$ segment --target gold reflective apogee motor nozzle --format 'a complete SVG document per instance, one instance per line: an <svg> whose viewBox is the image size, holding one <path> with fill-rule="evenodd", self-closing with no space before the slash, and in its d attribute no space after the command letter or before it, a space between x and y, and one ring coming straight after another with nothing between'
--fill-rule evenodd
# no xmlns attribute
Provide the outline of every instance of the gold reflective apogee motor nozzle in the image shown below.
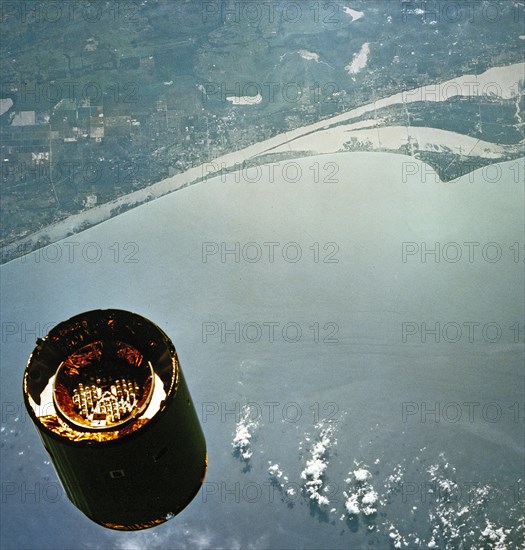
<svg viewBox="0 0 525 550"><path fill-rule="evenodd" d="M53 398L57 411L63 419L74 428L92 430L108 430L124 425L138 416L146 409L151 400L154 388L154 373L150 362L145 361L141 353L130 345L122 342L117 342L110 345L98 341L89 344L71 354L59 365L54 379Z"/></svg>

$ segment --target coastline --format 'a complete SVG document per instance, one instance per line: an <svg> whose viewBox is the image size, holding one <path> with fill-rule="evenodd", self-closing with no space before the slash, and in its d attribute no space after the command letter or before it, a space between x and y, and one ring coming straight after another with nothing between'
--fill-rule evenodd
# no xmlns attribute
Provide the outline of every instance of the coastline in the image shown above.
<svg viewBox="0 0 525 550"><path fill-rule="evenodd" d="M423 101L441 102L459 95L480 95L485 91L507 100L518 95L520 78L525 72L525 62L491 68L479 75L466 75L434 85L428 85L394 94L324 120L283 133L240 150L231 152L195 167L103 204L67 217L2 247L1 263L6 263L15 258L84 230L113 217L121 212L194 184L225 171L238 169L247 161L252 161L264 155L279 152L302 152L304 156L336 151L332 150L322 151L327 142L340 141L333 137L350 130L365 128L354 136L378 135L379 129L385 136L385 141L395 142L388 127L369 129L380 121L363 121L338 128L334 127L375 110L396 104ZM424 131L424 138L430 143L441 144L444 137L443 130L432 128L412 128L411 133ZM476 139L466 135L458 134L454 138L458 148L458 136L462 136L466 146ZM499 145L482 142L481 147L488 144L494 153L506 150ZM304 145L305 140L311 143L306 151L296 144ZM395 132L406 131L406 127L398 126ZM432 137L439 138L439 143L429 141ZM327 140L327 134L334 132L334 136ZM353 137L349 131L348 138Z"/></svg>

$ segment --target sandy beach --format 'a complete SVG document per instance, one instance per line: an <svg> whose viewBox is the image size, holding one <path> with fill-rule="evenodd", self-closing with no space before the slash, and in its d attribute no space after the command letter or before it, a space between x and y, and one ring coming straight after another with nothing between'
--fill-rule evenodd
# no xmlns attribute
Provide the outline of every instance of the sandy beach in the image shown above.
<svg viewBox="0 0 525 550"><path fill-rule="evenodd" d="M510 145L505 146L481 140L465 135L454 132L433 128L417 127L394 126L370 128L356 128L357 124L343 125L316 133L313 141L310 135L302 137L275 149L274 152L307 151L317 154L323 154L341 152L345 150L344 144L354 138L363 144L367 144L374 149L397 151L401 146L417 142L419 151L441 152L445 151L461 155L482 156L488 158L498 159L506 153L517 153L520 146Z"/></svg>
<svg viewBox="0 0 525 550"><path fill-rule="evenodd" d="M429 85L391 95L322 121L293 130L254 144L243 149L226 154L211 161L165 179L142 189L74 215L46 227L5 247L7 251L20 247L30 249L30 245L44 238L53 242L110 218L121 209L128 209L208 178L224 170L237 168L244 162L268 153L287 151L306 151L308 155L317 152L332 151L353 136L359 139L369 139L380 148L398 148L400 144L406 143L407 128L397 127L365 130L379 121L370 120L358 123L362 126L333 127L390 105L423 101L444 101L454 95L477 95L481 93L489 93L505 99L517 97L519 83L525 71L525 62L505 66L492 68L479 75L466 75L434 85ZM428 146L446 144L448 139L457 152L470 148L473 138L432 128L410 128L411 135ZM488 154L491 159L507 149L496 144L481 142L476 147L480 154Z"/></svg>

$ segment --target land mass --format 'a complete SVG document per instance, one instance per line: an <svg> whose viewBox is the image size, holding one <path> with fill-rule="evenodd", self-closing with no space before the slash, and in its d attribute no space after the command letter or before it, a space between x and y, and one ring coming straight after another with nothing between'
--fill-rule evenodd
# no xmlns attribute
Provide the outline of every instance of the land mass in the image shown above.
<svg viewBox="0 0 525 550"><path fill-rule="evenodd" d="M502 99L514 100L518 106L524 94L525 62L490 69L479 75L465 75L436 85L426 86L400 92L322 121L293 130L219 157L134 192L68 217L16 241L3 249L2 262L7 261L88 228L143 203L218 175L262 164L313 155L363 150L396 152L424 160L424 152L436 155L429 163L441 176L444 159L449 166L454 163L464 168L461 176L488 163L523 158L525 139L518 144L505 145L486 141L466 135L430 127L404 126L389 126L387 118L376 118L379 110L421 101L441 103L455 99L461 101L474 101L486 98L491 101ZM523 131L523 122L517 111L514 124L518 131ZM485 95L490 85L491 95Z"/></svg>

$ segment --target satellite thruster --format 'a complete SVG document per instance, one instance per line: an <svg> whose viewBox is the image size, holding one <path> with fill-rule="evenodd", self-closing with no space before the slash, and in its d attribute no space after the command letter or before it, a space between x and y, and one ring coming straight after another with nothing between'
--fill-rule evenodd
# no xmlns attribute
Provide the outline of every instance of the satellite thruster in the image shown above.
<svg viewBox="0 0 525 550"><path fill-rule="evenodd" d="M145 318L127 311L111 309L90 311L76 316L55 326L44 339L38 339L24 372L23 389L25 404L69 498L75 506L96 523L109 528L121 530L138 530L155 526L173 517L189 504L201 487L207 468L207 456L205 439L172 342L160 328Z"/></svg>

